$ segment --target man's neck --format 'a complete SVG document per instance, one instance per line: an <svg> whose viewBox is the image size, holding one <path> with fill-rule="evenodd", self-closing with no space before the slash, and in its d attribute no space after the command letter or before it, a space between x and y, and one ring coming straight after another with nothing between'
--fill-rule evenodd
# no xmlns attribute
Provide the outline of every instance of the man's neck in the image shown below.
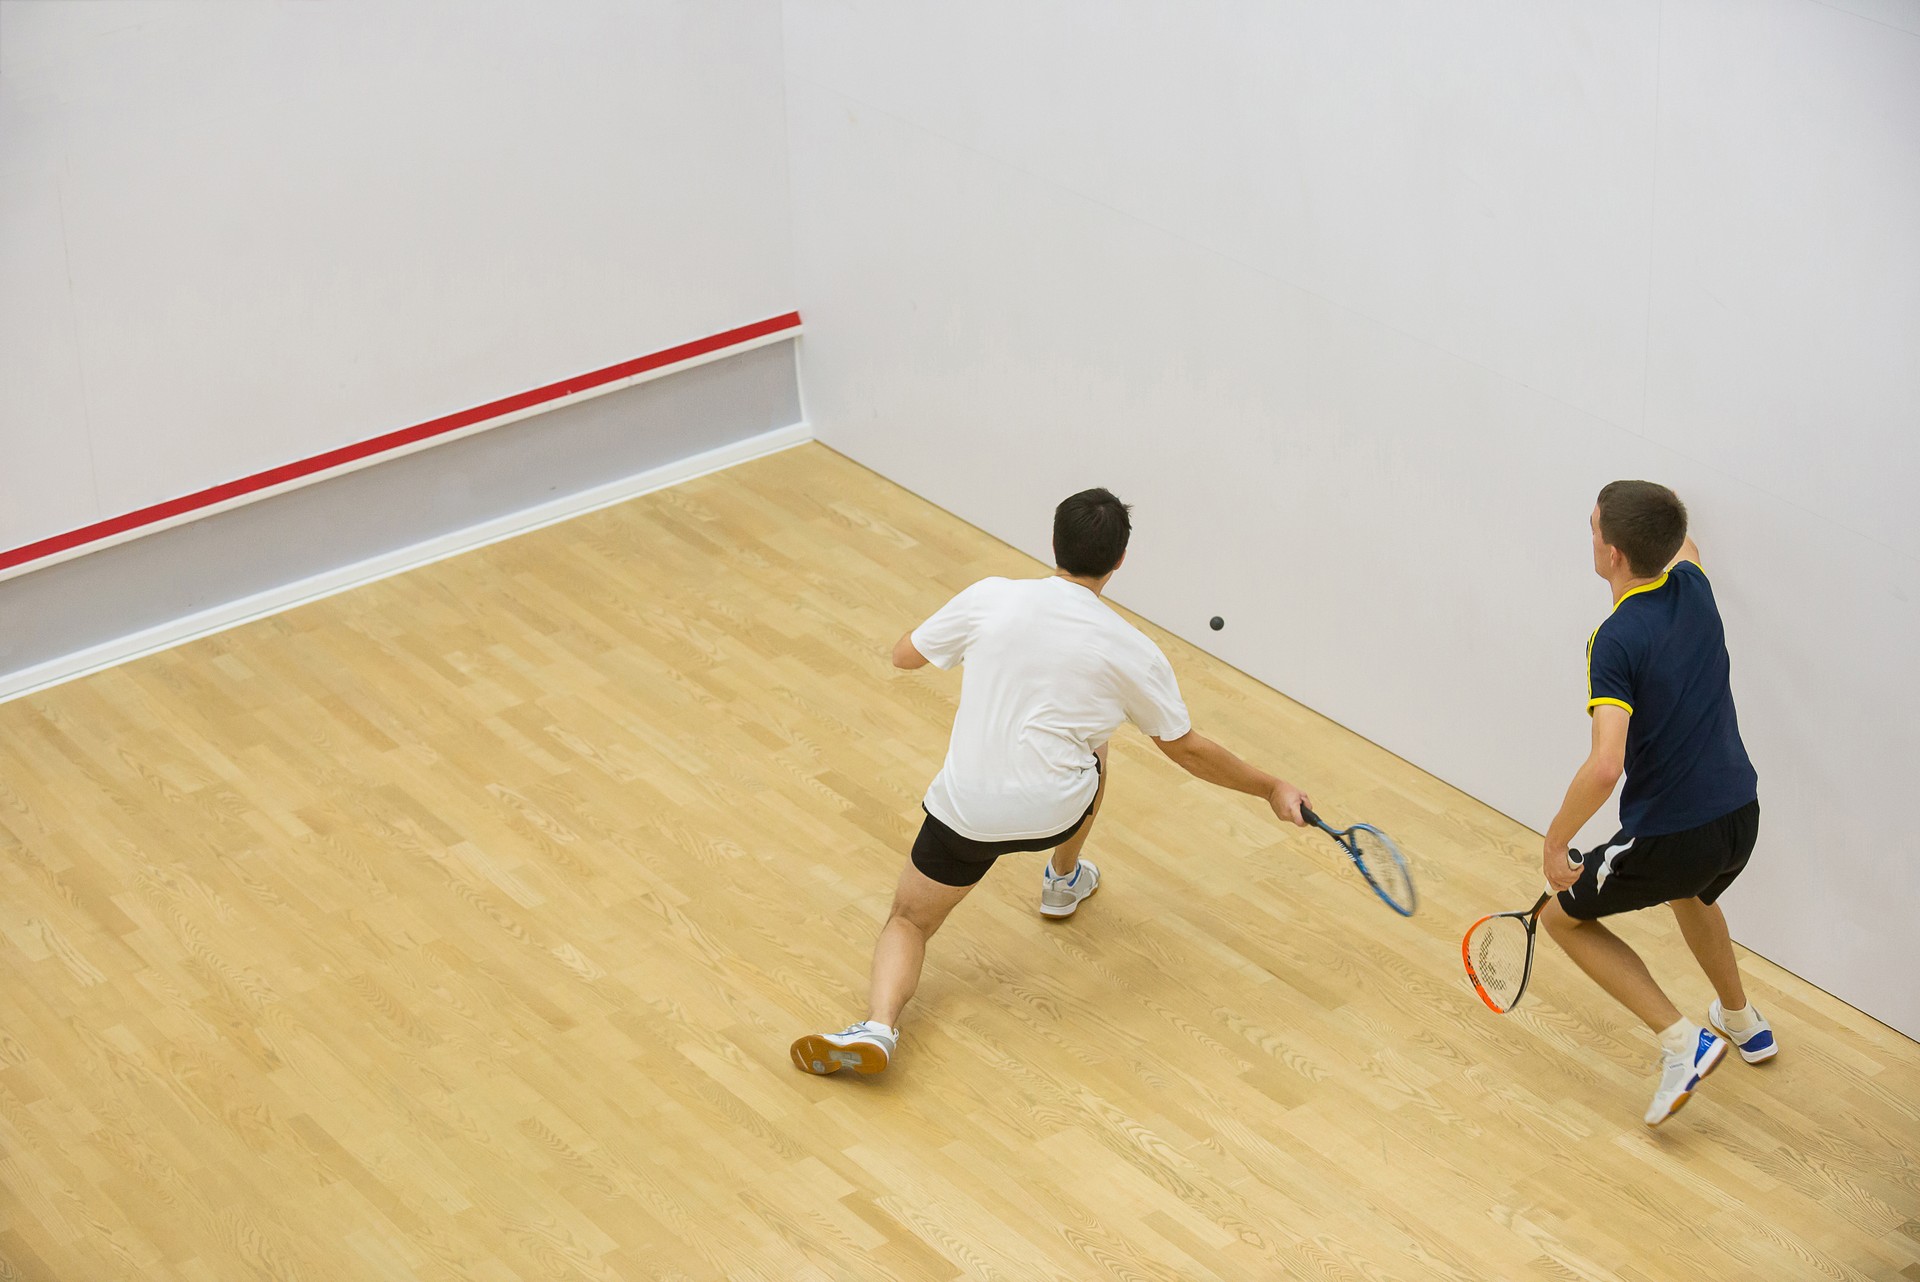
<svg viewBox="0 0 1920 1282"><path fill-rule="evenodd" d="M1056 569L1054 576L1086 588L1097 596L1101 596L1106 582L1112 576L1107 576L1095 579L1072 574L1062 569Z"/></svg>
<svg viewBox="0 0 1920 1282"><path fill-rule="evenodd" d="M1657 582L1660 576L1634 576L1629 573L1619 577L1610 576L1608 580L1612 588L1613 602L1616 607L1623 598L1633 590Z"/></svg>

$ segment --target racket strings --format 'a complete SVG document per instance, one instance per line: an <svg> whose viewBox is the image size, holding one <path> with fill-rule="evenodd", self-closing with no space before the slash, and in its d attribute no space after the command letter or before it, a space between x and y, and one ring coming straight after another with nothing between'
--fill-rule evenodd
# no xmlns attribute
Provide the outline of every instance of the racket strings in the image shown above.
<svg viewBox="0 0 1920 1282"><path fill-rule="evenodd" d="M1529 950L1529 932L1520 919L1510 916L1499 916L1482 923L1468 942L1468 954L1480 986L1487 998L1502 1010L1509 1009L1517 1000L1526 980Z"/></svg>
<svg viewBox="0 0 1920 1282"><path fill-rule="evenodd" d="M1411 911L1416 902L1416 893L1408 867L1395 846L1384 834L1368 828L1356 828L1351 835L1362 861L1366 875L1377 885L1384 896L1404 911Z"/></svg>

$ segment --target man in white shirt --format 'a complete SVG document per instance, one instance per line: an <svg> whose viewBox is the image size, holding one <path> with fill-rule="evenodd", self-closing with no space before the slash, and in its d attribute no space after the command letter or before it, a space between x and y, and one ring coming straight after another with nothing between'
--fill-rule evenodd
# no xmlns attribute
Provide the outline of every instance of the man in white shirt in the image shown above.
<svg viewBox="0 0 1920 1282"><path fill-rule="evenodd" d="M1129 509L1106 489L1091 489L1064 499L1054 514L1055 575L1032 580L985 579L968 588L894 645L893 663L903 669L965 663L961 697L946 761L924 797L925 818L874 951L868 1018L840 1033L804 1035L790 1049L797 1068L824 1076L845 1067L866 1075L886 1068L898 1045L897 1017L917 987L928 939L1000 855L1052 849L1044 874L1039 911L1050 918L1068 918L1100 885L1099 869L1079 857L1107 789L1107 741L1123 720L1131 721L1177 764L1205 781L1265 799L1279 818L1302 826L1303 792L1194 732L1170 664L1154 643L1100 600L1102 591L1124 558L1130 531Z"/></svg>

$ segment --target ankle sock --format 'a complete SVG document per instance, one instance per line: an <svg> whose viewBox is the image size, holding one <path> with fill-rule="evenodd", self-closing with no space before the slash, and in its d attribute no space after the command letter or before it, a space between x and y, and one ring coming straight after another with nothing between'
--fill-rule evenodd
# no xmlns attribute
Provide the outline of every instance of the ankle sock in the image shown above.
<svg viewBox="0 0 1920 1282"><path fill-rule="evenodd" d="M1731 1034L1744 1034L1757 1028L1761 1019L1749 1004L1737 1010L1723 1007L1721 1013L1722 1026Z"/></svg>
<svg viewBox="0 0 1920 1282"><path fill-rule="evenodd" d="M1683 1016L1669 1027L1661 1031L1658 1036L1664 1051L1671 1053L1691 1053L1697 1044L1699 1028Z"/></svg>

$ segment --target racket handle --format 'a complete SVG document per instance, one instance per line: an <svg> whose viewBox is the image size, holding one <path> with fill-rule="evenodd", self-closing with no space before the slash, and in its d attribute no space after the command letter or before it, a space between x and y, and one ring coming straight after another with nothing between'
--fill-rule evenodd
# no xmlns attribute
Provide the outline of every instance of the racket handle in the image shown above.
<svg viewBox="0 0 1920 1282"><path fill-rule="evenodd" d="M1325 828L1326 826L1317 814L1308 805L1303 802L1300 808L1301 817L1310 825Z"/></svg>
<svg viewBox="0 0 1920 1282"><path fill-rule="evenodd" d="M1566 857L1568 862L1571 867L1578 869L1583 867L1585 858L1578 850L1569 847ZM1548 899L1553 897L1556 893L1550 885L1531 911L1536 918Z"/></svg>

